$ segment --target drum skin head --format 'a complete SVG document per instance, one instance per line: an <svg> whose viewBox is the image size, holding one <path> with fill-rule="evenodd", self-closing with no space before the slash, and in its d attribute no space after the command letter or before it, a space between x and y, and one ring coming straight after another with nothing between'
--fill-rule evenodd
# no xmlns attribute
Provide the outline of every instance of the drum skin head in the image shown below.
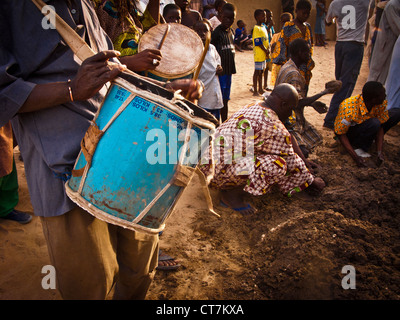
<svg viewBox="0 0 400 320"><path fill-rule="evenodd" d="M202 40L195 31L181 24L174 23L170 23L170 29L161 48L162 58L156 69L148 71L158 76L169 79L174 79L186 76L194 72L200 61L204 48ZM145 33L144 33L139 42L138 52L141 52L147 49L158 49L160 43L164 35L167 28L167 24L160 24L151 28Z"/></svg>

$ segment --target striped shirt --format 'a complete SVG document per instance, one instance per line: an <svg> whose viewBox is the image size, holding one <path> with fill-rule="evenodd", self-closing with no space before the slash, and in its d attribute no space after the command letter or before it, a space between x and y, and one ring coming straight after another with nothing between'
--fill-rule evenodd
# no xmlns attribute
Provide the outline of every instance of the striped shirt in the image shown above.
<svg viewBox="0 0 400 320"><path fill-rule="evenodd" d="M235 53L234 34L232 29L230 27L227 31L221 24L212 32L211 42L216 48L221 58L221 65L223 69L223 75L228 75L237 73L236 72L235 59Z"/></svg>

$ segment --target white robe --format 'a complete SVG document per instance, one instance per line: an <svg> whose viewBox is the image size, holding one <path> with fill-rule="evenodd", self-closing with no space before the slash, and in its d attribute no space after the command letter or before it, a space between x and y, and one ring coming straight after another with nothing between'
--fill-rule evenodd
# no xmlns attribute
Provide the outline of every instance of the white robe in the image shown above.
<svg viewBox="0 0 400 320"><path fill-rule="evenodd" d="M385 84L389 70L393 49L396 41L400 33L400 0L390 0L386 6L382 15L376 40L371 58L370 67L370 71L368 81L378 81Z"/></svg>

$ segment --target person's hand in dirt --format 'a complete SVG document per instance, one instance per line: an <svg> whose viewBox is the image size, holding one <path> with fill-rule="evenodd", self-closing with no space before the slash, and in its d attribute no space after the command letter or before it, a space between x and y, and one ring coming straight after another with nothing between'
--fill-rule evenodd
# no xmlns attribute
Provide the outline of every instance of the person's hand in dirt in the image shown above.
<svg viewBox="0 0 400 320"><path fill-rule="evenodd" d="M306 165L310 172L314 174L314 173L320 169L321 169L321 166L316 163L313 161L307 159L304 161Z"/></svg>
<svg viewBox="0 0 400 320"><path fill-rule="evenodd" d="M378 151L378 154L377 161L376 161L378 166L380 166L384 163L385 159L383 154L382 151Z"/></svg>
<svg viewBox="0 0 400 320"><path fill-rule="evenodd" d="M358 167L363 168L369 167L368 166L366 160L364 158L357 156L358 157L354 159Z"/></svg>
<svg viewBox="0 0 400 320"><path fill-rule="evenodd" d="M359 156L355 151L353 147L350 143L346 134L341 134L343 135L338 135L339 140L341 144L342 144L344 148L352 158L358 167L362 168L369 167L365 158Z"/></svg>

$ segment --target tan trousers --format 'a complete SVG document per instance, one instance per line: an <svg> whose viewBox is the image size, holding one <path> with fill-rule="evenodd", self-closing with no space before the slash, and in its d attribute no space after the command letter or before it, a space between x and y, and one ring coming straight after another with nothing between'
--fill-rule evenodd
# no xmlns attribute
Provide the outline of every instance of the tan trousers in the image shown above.
<svg viewBox="0 0 400 320"><path fill-rule="evenodd" d="M57 288L64 299L106 299L115 283L114 299L144 299L153 278L158 261L158 234L154 235L136 232L109 224L94 217L82 209L78 207L61 216L41 218L44 235L46 239L51 261L56 270Z"/></svg>

